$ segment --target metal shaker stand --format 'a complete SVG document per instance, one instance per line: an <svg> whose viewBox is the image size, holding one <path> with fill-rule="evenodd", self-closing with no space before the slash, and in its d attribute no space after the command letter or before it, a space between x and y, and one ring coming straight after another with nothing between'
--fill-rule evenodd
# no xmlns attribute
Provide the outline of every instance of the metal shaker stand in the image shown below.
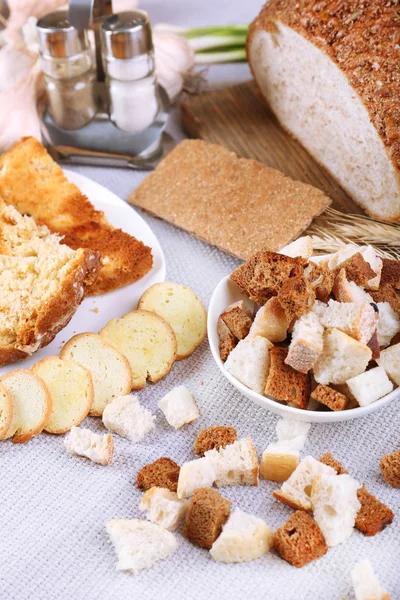
<svg viewBox="0 0 400 600"><path fill-rule="evenodd" d="M110 119L108 109L108 95L104 79L104 73L101 58L99 26L103 18L111 14L111 0L70 0L68 20L77 29L93 28L96 48L96 73L95 92L98 104L97 113L90 122L78 129L64 129L57 124L46 109L42 118L42 133L45 144L49 152L57 162L68 164L84 164L88 165L131 168L137 170L152 170L171 148L173 142L164 132L169 117L170 103L166 91L158 84L157 89L159 110L153 123L141 132L133 134L118 128Z"/></svg>

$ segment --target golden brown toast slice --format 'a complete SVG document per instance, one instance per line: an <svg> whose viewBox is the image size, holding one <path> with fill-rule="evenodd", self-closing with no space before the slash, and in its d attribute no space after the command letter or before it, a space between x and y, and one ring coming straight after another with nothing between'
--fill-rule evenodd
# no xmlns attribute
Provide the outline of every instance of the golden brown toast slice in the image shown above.
<svg viewBox="0 0 400 600"><path fill-rule="evenodd" d="M41 143L32 136L20 140L6 153L0 157L0 194L8 204L13 205L19 212L32 216L38 225L46 225L52 231L64 236L63 242L74 249L85 248L100 252L103 260L99 276L88 292L90 294L104 293L131 283L141 278L151 269L153 260L150 248L132 236L112 226L105 217L103 212L96 210L87 198L80 191L75 184L68 181L59 165L54 162Z"/></svg>
<svg viewBox="0 0 400 600"><path fill-rule="evenodd" d="M100 255L90 250L84 249L72 250L68 246L60 244L59 237L55 234L51 234L45 226L37 227L33 219L27 216L21 216L15 208L6 204L0 200L0 365L27 357L40 348L50 343L58 332L67 325L83 298L87 287L93 284L100 267Z"/></svg>

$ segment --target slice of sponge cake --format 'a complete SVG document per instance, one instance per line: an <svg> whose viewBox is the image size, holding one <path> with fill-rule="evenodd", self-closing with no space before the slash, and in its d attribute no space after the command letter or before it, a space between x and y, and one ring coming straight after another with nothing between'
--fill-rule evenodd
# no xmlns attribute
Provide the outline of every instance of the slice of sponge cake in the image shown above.
<svg viewBox="0 0 400 600"><path fill-rule="evenodd" d="M74 184L68 181L60 167L53 160L39 141L32 137L27 137L18 142L6 153L0 157L0 193L7 204L11 204L22 213L32 216L39 225L46 225L50 230L63 235L63 243L74 249L85 248L101 253L102 265L98 279L90 289L90 294L104 293L131 283L143 277L152 267L152 258L151 249L133 237L119 229L115 229L107 220L102 211L97 211L89 201Z"/></svg>

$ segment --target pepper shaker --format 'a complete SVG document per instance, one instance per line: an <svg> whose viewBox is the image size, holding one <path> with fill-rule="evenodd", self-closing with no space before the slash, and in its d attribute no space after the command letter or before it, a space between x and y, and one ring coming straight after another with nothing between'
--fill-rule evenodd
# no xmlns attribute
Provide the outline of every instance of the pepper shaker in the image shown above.
<svg viewBox="0 0 400 600"><path fill-rule="evenodd" d="M154 52L149 18L145 12L140 10L136 10L112 15L104 20L101 27L101 35L103 62L109 98L109 112L110 118L117 127L124 131L136 134L146 129L155 121L159 108L159 103L155 73Z"/></svg>
<svg viewBox="0 0 400 600"><path fill-rule="evenodd" d="M86 30L79 30L72 27L68 21L66 11L57 11L46 15L39 20L37 24L41 61L47 92L49 114L58 126L67 130L76 130L84 126L92 120L96 113L96 105L94 85L96 80L91 52Z"/></svg>

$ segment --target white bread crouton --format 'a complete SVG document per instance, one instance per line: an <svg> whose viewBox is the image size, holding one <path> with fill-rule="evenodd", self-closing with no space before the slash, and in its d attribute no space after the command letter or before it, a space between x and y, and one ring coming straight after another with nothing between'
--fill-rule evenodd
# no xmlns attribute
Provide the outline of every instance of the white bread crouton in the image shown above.
<svg viewBox="0 0 400 600"><path fill-rule="evenodd" d="M333 468L322 463L310 456L303 459L291 475L288 480L283 483L281 489L273 492L274 497L295 509L307 511L311 509L311 491L313 483L316 477L323 474L330 475L337 475Z"/></svg>
<svg viewBox="0 0 400 600"><path fill-rule="evenodd" d="M367 344L376 330L379 317L378 313L372 305L368 303L346 302L346 303L330 300L326 309L321 318L322 325L327 328L336 328L364 344Z"/></svg>
<svg viewBox="0 0 400 600"><path fill-rule="evenodd" d="M283 254L292 258L301 257L307 259L311 257L313 253L313 244L311 236L303 236L283 247L279 250L278 254Z"/></svg>
<svg viewBox="0 0 400 600"><path fill-rule="evenodd" d="M195 420L199 417L199 410L193 396L183 384L174 388L169 392L159 401L158 406L163 413L168 423L176 429Z"/></svg>
<svg viewBox="0 0 400 600"><path fill-rule="evenodd" d="M315 380L319 383L327 385L330 383L337 384L345 383L349 379L365 371L368 364L372 357L372 352L370 348L339 330L334 328L324 331L324 346L323 351L314 366L313 371Z"/></svg>
<svg viewBox="0 0 400 600"><path fill-rule="evenodd" d="M360 406L366 406L370 404L389 393L393 390L393 386L384 369L380 366L372 369L350 379L346 383L346 385L351 394L357 401Z"/></svg>
<svg viewBox="0 0 400 600"><path fill-rule="evenodd" d="M211 463L215 472L215 482L218 487L241 485L258 485L258 481L259 467L256 453L250 437L246 437L231 444L220 448L219 450L213 449L205 452L205 456Z"/></svg>
<svg viewBox="0 0 400 600"><path fill-rule="evenodd" d="M299 464L299 451L296 446L296 439L305 438L304 436L299 436L293 440L287 440L269 444L263 453L260 465L260 475L261 479L279 482L283 482L287 480Z"/></svg>
<svg viewBox="0 0 400 600"><path fill-rule="evenodd" d="M358 512L361 506L357 496L357 491L362 485L348 474L339 475L335 474L322 474L315 478L312 486L311 495L311 502L314 518L323 533L326 542L329 547L335 546L343 542L349 538L354 530L355 520Z"/></svg>
<svg viewBox="0 0 400 600"><path fill-rule="evenodd" d="M249 337L261 336L267 338L270 342L275 343L284 341L286 339L289 323L284 310L275 296L267 301L265 305L260 308L256 314L248 336Z"/></svg>
<svg viewBox="0 0 400 600"><path fill-rule="evenodd" d="M389 377L396 385L400 386L400 343L392 346L381 351L380 357L377 361L378 365L382 367L385 371Z"/></svg>
<svg viewBox="0 0 400 600"><path fill-rule="evenodd" d="M269 355L269 350L272 346L271 342L267 339L261 336L249 337L240 341L234 349L230 353L225 363L225 367L228 372L245 386L258 393L263 394L265 383L268 373L270 360Z"/></svg>
<svg viewBox="0 0 400 600"><path fill-rule="evenodd" d="M147 512L146 517L149 521L153 522L167 530L172 531L178 528L186 514L188 506L188 500L179 500L176 493L166 488L156 487L152 487L143 494L141 501L139 505L139 510L143 512Z"/></svg>
<svg viewBox="0 0 400 600"><path fill-rule="evenodd" d="M133 442L137 442L144 438L146 434L154 430L155 427L154 422L155 418L150 411L140 405L137 397L131 395L127 395L115 399L104 408L102 419L106 428L119 435L128 439Z"/></svg>
<svg viewBox="0 0 400 600"><path fill-rule="evenodd" d="M289 365L296 370L303 373L307 373L314 365L323 350L323 336L324 328L315 312L311 311L297 319L294 325L291 341L285 363Z"/></svg>
<svg viewBox="0 0 400 600"><path fill-rule="evenodd" d="M304 442L311 427L311 423L301 422L303 421L297 421L290 419L283 418L278 421L276 426L276 430L279 441L294 440L292 439L297 438L300 436L304 437ZM303 449L300 446L299 450Z"/></svg>
<svg viewBox="0 0 400 600"><path fill-rule="evenodd" d="M396 312L392 308L388 302L379 302L377 304L379 311L379 317L377 329L378 338L378 342L381 347L388 347L392 339L400 330L400 319Z"/></svg>
<svg viewBox="0 0 400 600"><path fill-rule="evenodd" d="M165 530L153 523L137 519L130 520L114 520L110 521L106 524L106 528L116 552L117 560L116 570L130 571L136 575L140 570L150 568L155 562L166 558L172 554L178 547L178 543L174 535L170 532Z"/></svg>
<svg viewBox="0 0 400 600"><path fill-rule="evenodd" d="M383 588L374 572L372 565L369 559L363 559L355 565L351 571L352 582L356 600L390 600L390 594Z"/></svg>
<svg viewBox="0 0 400 600"><path fill-rule="evenodd" d="M376 274L377 276L368 281L366 288L375 290L379 288L380 281L383 264L382 260L377 256L372 246L359 246L352 244L347 244L346 246L332 255L328 261L328 267L332 270L336 269L344 262L350 258L356 253L360 253L366 262L368 262L372 269Z"/></svg>
<svg viewBox="0 0 400 600"><path fill-rule="evenodd" d="M205 456L202 458L187 462L181 466L179 474L177 490L177 495L180 500L192 496L195 490L202 487L212 487L216 477L216 474L213 466L210 460Z"/></svg>
<svg viewBox="0 0 400 600"><path fill-rule="evenodd" d="M210 550L211 555L217 562L233 563L248 562L257 559L267 552L272 547L274 534L264 521L237 508L235 508L230 514L228 521L224 524L222 531Z"/></svg>
<svg viewBox="0 0 400 600"><path fill-rule="evenodd" d="M113 399L130 393L132 386L132 371L128 360L114 348L105 343L99 335L94 333L83 333L74 336L65 344L60 353L60 358L72 360L89 370L92 378L94 390L94 399L90 412L91 416L101 416L106 405Z"/></svg>
<svg viewBox="0 0 400 600"><path fill-rule="evenodd" d="M88 429L79 428L74 426L64 440L64 444L66 449L70 454L86 458L98 464L107 465L112 462L114 450L114 442L111 434L100 435L93 432Z"/></svg>
<svg viewBox="0 0 400 600"><path fill-rule="evenodd" d="M347 278L345 269L341 269L336 277L332 291L334 296L337 301L346 303L349 302L355 302L359 303L366 302L370 303L374 302L372 296L365 291L363 287L359 286L353 281L349 281Z"/></svg>

